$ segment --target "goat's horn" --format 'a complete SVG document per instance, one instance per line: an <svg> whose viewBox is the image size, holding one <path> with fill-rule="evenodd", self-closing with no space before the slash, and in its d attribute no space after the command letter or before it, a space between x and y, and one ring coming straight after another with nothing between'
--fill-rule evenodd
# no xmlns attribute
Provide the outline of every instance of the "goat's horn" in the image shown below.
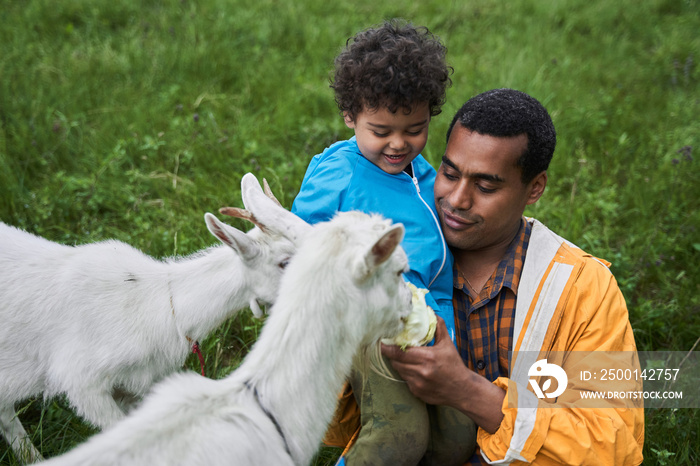
<svg viewBox="0 0 700 466"><path fill-rule="evenodd" d="M258 221L254 215L250 212L248 210L236 207L223 207L218 210L223 215L225 215L246 220L252 223L264 232L268 231L266 227Z"/></svg>
<svg viewBox="0 0 700 466"><path fill-rule="evenodd" d="M278 205L281 207L283 207L282 205L272 192L268 183L266 179L264 177L263 179L263 183L264 193Z"/></svg>

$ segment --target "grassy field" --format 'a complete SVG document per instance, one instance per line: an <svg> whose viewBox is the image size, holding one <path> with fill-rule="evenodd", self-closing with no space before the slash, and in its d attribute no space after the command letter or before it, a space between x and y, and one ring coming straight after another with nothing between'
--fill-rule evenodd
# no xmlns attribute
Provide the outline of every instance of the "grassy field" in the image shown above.
<svg viewBox="0 0 700 466"><path fill-rule="evenodd" d="M551 111L560 139L544 197L528 212L589 252L609 260L626 297L639 350L689 352L700 335L700 197L698 149L700 145L700 3L696 0L591 0L355 1L206 0L202 1L22 0L0 3L0 220L62 243L75 244L110 238L120 239L156 257L183 255L215 243L204 225L202 215L225 205L240 205L240 178L247 171L268 179L283 205L290 207L310 158L329 144L350 134L339 116L327 81L334 57L350 35L384 19L398 16L428 27L444 40L455 73L442 114L434 118L425 155L436 167L443 152L445 131L456 109L472 95L496 87L514 87L537 97ZM694 465L700 462L698 409L647 409L644 464ZM59 454L95 432L76 418L61 400L32 400L16 408L45 456ZM222 377L234 369L255 339L261 325L245 313L227 323L203 343L209 376ZM5 443L0 439L0 464L16 464ZM331 465L336 452L326 449L316 463ZM187 363L197 368L194 355Z"/></svg>

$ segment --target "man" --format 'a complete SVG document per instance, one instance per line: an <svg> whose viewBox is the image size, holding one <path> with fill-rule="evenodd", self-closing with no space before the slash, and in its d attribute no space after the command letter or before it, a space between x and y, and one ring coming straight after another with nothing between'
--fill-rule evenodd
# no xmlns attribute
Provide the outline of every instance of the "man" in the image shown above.
<svg viewBox="0 0 700 466"><path fill-rule="evenodd" d="M562 239L536 220L523 217L524 208L538 201L547 184L547 169L557 143L554 127L546 110L537 100L519 91L499 88L471 98L457 113L447 133L447 146L435 183L435 201L445 237L454 255L454 301L458 350L440 322L434 346L408 349L405 353L395 346L383 346L382 350L414 395L432 405L446 405L457 409L477 423L479 451L472 460L475 464L586 464L635 465L641 463L644 428L642 404L582 403L580 392L598 389L601 382L570 380L566 390L556 398L543 399L530 390L529 372L550 355L570 377L592 367L580 364L571 354L592 354L604 361L609 354L635 355L636 349L624 299L607 265Z"/></svg>

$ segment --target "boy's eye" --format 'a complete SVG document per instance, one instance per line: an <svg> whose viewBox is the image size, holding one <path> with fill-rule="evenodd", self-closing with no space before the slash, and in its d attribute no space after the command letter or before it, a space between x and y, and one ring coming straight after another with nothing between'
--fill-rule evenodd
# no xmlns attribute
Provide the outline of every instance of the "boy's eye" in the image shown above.
<svg viewBox="0 0 700 466"><path fill-rule="evenodd" d="M390 134L388 132L386 133L382 133L375 131L373 131L373 134L378 137L386 137Z"/></svg>
<svg viewBox="0 0 700 466"><path fill-rule="evenodd" d="M407 131L407 135L408 134L412 136L416 136L420 135L423 131L422 128L421 130L413 131Z"/></svg>

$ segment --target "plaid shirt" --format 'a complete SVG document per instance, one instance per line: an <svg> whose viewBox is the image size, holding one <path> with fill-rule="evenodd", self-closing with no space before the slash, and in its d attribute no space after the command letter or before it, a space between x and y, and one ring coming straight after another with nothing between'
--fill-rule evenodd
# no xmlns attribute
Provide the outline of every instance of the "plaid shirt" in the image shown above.
<svg viewBox="0 0 700 466"><path fill-rule="evenodd" d="M520 229L509 246L503 258L496 269L477 296L472 296L466 281L460 273L456 262L453 270L454 292L453 298L457 335L457 343L462 359L468 367L491 381L501 376L509 377L509 353L512 349L517 290L531 232L531 225L523 217ZM467 464L481 465L486 464L478 451Z"/></svg>

